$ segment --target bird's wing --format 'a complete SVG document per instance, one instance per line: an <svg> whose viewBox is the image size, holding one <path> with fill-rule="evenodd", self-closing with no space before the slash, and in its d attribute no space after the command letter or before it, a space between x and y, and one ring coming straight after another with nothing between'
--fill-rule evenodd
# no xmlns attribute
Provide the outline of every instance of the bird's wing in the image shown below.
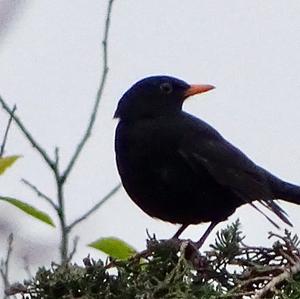
<svg viewBox="0 0 300 299"><path fill-rule="evenodd" d="M234 191L252 200L255 200L271 196L271 191L269 190L267 181L263 170L257 166L245 155L238 149L225 140L217 131L205 123L197 119L192 122L185 122L186 130L186 135L182 137L178 150L183 159L197 172L197 167L204 167L219 184L230 188Z"/></svg>
<svg viewBox="0 0 300 299"><path fill-rule="evenodd" d="M205 123L197 119L193 119L184 123L187 128L187 134L181 140L178 151L181 157L189 164L193 171L197 173L197 170L204 167L215 180L221 185L231 189L240 199L258 209L253 203L256 199L266 207L271 210L285 222L290 225L285 213L272 199L272 192L270 189L268 181L268 172L258 166L254 163L242 152L227 141L214 129ZM276 224L265 215L275 226Z"/></svg>

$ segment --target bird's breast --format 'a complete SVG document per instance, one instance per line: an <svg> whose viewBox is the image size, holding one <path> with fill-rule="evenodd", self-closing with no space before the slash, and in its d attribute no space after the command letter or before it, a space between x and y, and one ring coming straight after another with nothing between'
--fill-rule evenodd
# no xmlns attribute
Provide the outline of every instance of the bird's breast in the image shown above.
<svg viewBox="0 0 300 299"><path fill-rule="evenodd" d="M166 138L170 139L170 136L164 136L163 132L157 128L152 126L148 127L138 125L133 127L120 124L119 125L116 131L115 146L117 164L122 180L124 180L129 177L139 181L148 177L159 176L157 177L167 178L169 166L171 162L174 158L172 153L176 152L176 144L175 144Z"/></svg>
<svg viewBox="0 0 300 299"><path fill-rule="evenodd" d="M174 223L196 223L212 220L212 212L220 198L217 194L220 192L219 187L210 177L204 169L191 167L179 154L179 146L183 132L179 132L173 129L172 125L166 126L160 126L156 123L154 124L144 123L132 125L123 124L120 122L116 130L115 145L117 167L124 187L133 201L150 216ZM203 206L202 204L203 200L207 203Z"/></svg>
<svg viewBox="0 0 300 299"><path fill-rule="evenodd" d="M158 202L166 205L171 205L172 198L169 194L182 183L183 170L177 157L178 138L172 140L172 135L163 128L155 125L139 124L135 126L128 126L120 123L116 131L115 146L117 167L124 186L127 192L130 196L139 206L145 205L151 210ZM157 215L152 215L156 213L148 210L147 213L155 217L162 218ZM177 189L178 197L180 192Z"/></svg>

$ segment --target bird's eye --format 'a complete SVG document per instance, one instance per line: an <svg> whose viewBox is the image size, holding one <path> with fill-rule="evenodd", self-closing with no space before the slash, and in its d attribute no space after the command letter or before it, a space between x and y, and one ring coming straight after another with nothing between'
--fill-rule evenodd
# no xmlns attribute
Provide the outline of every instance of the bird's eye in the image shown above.
<svg viewBox="0 0 300 299"><path fill-rule="evenodd" d="M165 94L170 94L173 90L173 88L171 84L167 82L163 83L160 85L160 90Z"/></svg>

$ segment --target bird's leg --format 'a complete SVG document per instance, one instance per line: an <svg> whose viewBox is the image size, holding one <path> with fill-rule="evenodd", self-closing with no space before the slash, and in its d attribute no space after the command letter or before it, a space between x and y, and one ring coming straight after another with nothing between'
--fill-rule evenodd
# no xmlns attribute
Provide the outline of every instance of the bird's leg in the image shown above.
<svg viewBox="0 0 300 299"><path fill-rule="evenodd" d="M172 238L173 239L178 239L179 237L182 233L189 225L190 224L183 224L174 235Z"/></svg>
<svg viewBox="0 0 300 299"><path fill-rule="evenodd" d="M203 244L206 239L211 232L218 223L219 222L211 222L211 223L205 232L202 236L195 244L196 248L199 249L200 249L200 248Z"/></svg>

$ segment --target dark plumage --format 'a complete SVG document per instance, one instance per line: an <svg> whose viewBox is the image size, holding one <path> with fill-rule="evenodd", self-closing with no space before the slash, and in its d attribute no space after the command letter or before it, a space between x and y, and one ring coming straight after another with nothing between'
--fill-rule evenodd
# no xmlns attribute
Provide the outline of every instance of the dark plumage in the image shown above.
<svg viewBox="0 0 300 299"><path fill-rule="evenodd" d="M191 95L207 91L215 87L208 85L190 85L183 81L169 76L153 76L142 80L133 85L120 99L115 115L120 120L116 130L115 147L117 165L123 185L131 199L145 212L149 215L173 223L181 223L181 227L174 237L178 237L189 224L197 224L203 222L211 222L210 226L202 238L196 243L199 248L207 236L217 223L226 219L240 206L247 203L258 209L254 201L258 201L271 210L285 222L290 225L285 213L273 199L280 199L294 203L300 204L300 187L283 181L257 165L238 149L228 142L213 128L203 121L181 110L185 99ZM278 227L276 223L265 215L272 223Z"/></svg>

